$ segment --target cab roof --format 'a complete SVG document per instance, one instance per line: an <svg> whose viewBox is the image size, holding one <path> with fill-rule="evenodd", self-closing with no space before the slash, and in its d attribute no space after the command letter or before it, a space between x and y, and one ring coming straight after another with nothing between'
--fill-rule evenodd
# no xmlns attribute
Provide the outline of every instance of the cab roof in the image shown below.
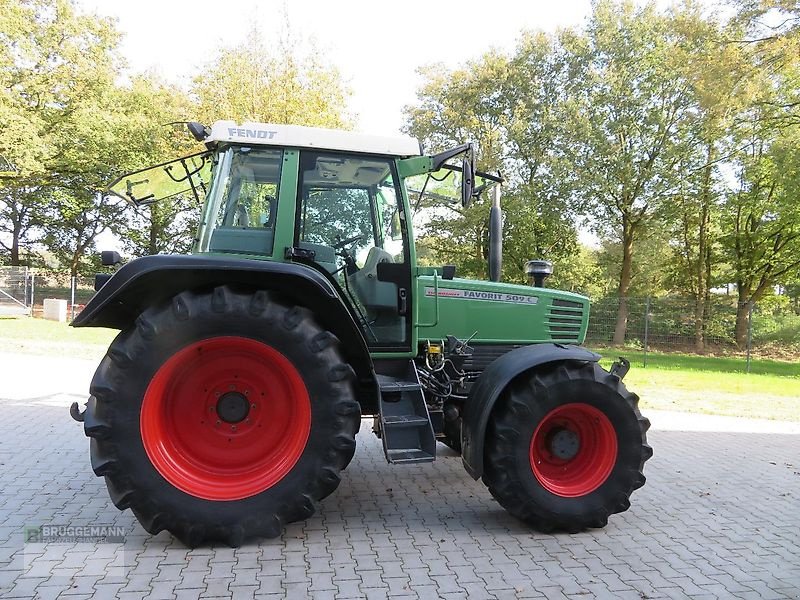
<svg viewBox="0 0 800 600"><path fill-rule="evenodd" d="M355 152L403 157L418 156L422 154L420 143L414 138L403 136L391 137L370 135L354 132L312 127L249 122L238 124L234 121L217 121L211 127L211 131L205 140L206 144L213 143L242 143L250 145L308 148L323 150Z"/></svg>

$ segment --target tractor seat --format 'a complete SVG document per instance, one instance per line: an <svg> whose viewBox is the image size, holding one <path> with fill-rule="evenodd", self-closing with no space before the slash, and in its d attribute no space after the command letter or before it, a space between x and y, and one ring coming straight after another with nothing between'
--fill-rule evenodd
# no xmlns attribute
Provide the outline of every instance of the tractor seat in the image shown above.
<svg viewBox="0 0 800 600"><path fill-rule="evenodd" d="M371 309L397 309L397 286L390 282L379 281L377 277L377 267L379 263L389 263L393 262L392 256L384 249L378 247L374 247L369 250L364 266L349 277L349 282L366 308Z"/></svg>

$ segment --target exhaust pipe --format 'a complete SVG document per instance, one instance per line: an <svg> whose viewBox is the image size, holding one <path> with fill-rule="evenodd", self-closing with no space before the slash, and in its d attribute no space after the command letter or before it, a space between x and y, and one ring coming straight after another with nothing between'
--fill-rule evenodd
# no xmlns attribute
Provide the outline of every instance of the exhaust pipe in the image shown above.
<svg viewBox="0 0 800 600"><path fill-rule="evenodd" d="M500 186L498 184L492 188L492 206L490 212L489 235L489 277L490 281L499 282L501 277L502 269L502 212L500 206Z"/></svg>

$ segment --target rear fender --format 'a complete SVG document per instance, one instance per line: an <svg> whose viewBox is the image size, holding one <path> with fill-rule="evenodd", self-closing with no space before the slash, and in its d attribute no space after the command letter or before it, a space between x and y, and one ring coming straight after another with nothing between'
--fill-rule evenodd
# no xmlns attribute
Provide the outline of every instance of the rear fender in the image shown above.
<svg viewBox="0 0 800 600"><path fill-rule="evenodd" d="M209 289L221 285L230 285L275 291L288 301L309 308L321 326L330 331L341 340L340 348L349 364L355 369L359 382L370 387L375 378L366 342L349 307L343 300L335 284L316 270L302 264L264 261L213 256L155 255L136 259L122 266L100 289L72 323L73 327L104 327L126 330L147 307L165 301L183 291Z"/></svg>
<svg viewBox="0 0 800 600"><path fill-rule="evenodd" d="M552 343L543 343L518 348L506 353L495 360L485 369L477 383L473 386L469 394L462 417L462 460L466 470L474 479L478 479L483 473L484 444L486 431L490 416L496 402L509 383L520 374L543 364L568 360L596 362L602 357L582 347Z"/></svg>

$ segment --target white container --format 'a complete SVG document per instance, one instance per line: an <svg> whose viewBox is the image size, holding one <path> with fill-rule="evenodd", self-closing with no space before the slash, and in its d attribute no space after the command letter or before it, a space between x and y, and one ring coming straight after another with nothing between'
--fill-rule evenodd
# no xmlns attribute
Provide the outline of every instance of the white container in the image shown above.
<svg viewBox="0 0 800 600"><path fill-rule="evenodd" d="M44 299L43 310L45 320L46 319L61 322L66 322L67 318L67 300L61 299Z"/></svg>

